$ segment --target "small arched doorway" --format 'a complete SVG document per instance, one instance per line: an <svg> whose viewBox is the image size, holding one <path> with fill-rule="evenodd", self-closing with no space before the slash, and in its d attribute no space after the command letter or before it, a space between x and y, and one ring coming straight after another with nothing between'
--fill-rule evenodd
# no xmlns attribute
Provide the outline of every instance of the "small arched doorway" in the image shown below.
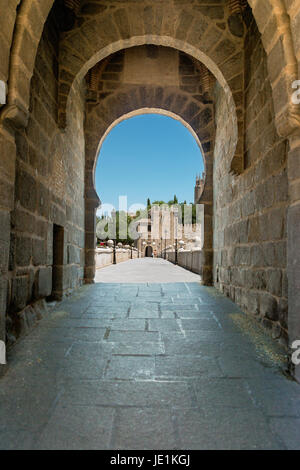
<svg viewBox="0 0 300 470"><path fill-rule="evenodd" d="M145 250L145 257L152 257L153 253L153 248L151 246L147 246Z"/></svg>

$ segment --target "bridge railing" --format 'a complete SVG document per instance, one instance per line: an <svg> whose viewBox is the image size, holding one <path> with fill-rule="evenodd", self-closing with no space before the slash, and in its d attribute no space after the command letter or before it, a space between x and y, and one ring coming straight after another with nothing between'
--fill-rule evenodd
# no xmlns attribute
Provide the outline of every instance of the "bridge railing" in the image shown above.
<svg viewBox="0 0 300 470"><path fill-rule="evenodd" d="M96 269L100 269L107 266L113 264L113 248L96 248L95 253L95 259ZM140 257L141 257L141 253L138 253L138 250L134 248L132 250L132 255L131 253L131 249L121 248L116 248L116 264Z"/></svg>
<svg viewBox="0 0 300 470"><path fill-rule="evenodd" d="M202 274L203 258L203 253L201 249L197 250L179 250L177 254L177 259L178 265L197 274ZM175 263L176 256L175 251L166 251L166 259L171 262Z"/></svg>

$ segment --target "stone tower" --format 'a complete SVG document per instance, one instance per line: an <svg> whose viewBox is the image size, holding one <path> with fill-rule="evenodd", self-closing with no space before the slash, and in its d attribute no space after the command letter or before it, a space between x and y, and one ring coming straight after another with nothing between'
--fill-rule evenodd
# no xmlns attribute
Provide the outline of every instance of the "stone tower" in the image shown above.
<svg viewBox="0 0 300 470"><path fill-rule="evenodd" d="M204 189L205 173L202 173L202 177L199 175L196 176L196 182L194 194L194 204L200 203L199 202Z"/></svg>

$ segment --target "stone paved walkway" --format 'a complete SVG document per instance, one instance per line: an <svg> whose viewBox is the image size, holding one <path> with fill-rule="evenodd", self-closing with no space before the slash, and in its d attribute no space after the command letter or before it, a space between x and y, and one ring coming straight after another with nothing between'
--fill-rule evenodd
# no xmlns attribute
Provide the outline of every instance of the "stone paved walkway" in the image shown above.
<svg viewBox="0 0 300 470"><path fill-rule="evenodd" d="M178 266L176 266L165 260L154 258L143 258L141 259L135 259L115 265L113 265L97 270L95 280L97 282L115 283L120 283L124 282L129 283L160 283L193 282L200 282L200 276Z"/></svg>
<svg viewBox="0 0 300 470"><path fill-rule="evenodd" d="M199 283L139 284L101 283L81 288L73 297L63 302L26 337L15 346L9 355L10 366L6 375L0 379L0 449L267 449L300 449L300 389L298 384L289 380L283 375L284 359L283 351L232 303L212 288L201 287Z"/></svg>

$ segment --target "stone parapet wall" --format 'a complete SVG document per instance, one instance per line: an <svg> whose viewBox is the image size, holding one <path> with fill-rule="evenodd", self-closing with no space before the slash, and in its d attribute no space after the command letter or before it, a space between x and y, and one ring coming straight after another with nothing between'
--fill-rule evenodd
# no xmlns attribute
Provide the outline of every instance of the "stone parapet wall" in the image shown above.
<svg viewBox="0 0 300 470"><path fill-rule="evenodd" d="M184 268L197 274L202 274L203 260L203 255L202 250L184 251L179 251L177 257L178 265ZM175 252L166 252L166 259L171 262L175 264Z"/></svg>
<svg viewBox="0 0 300 470"><path fill-rule="evenodd" d="M113 264L113 249L103 249L99 248L101 249L96 249L95 254L95 259L96 269L100 269L109 265ZM117 264L123 262L127 261L131 259L131 250L127 249L116 249L116 260ZM137 250L132 250L132 259L135 259L139 257L142 257L141 252L139 255Z"/></svg>

